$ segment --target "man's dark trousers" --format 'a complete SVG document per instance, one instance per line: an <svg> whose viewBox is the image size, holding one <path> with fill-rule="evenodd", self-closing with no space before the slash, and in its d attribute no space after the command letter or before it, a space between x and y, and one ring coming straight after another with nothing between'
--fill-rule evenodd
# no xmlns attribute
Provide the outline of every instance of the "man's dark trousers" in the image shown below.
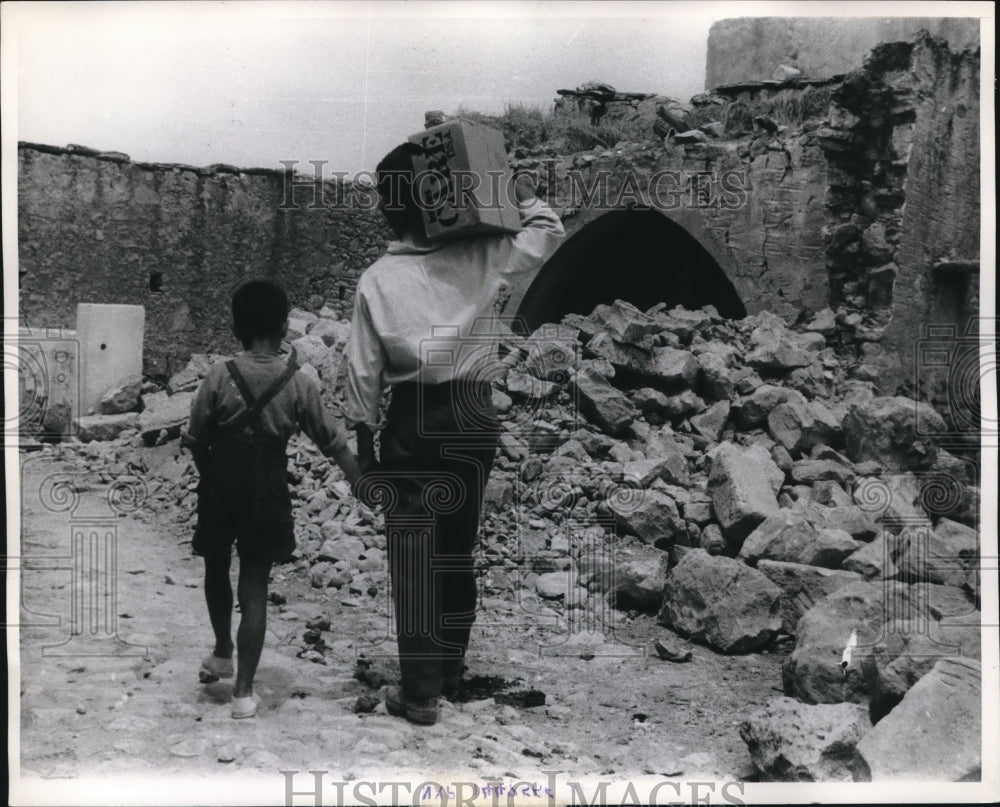
<svg viewBox="0 0 1000 807"><path fill-rule="evenodd" d="M489 384L459 380L438 384L395 384L381 437L381 465L390 501L386 502L387 549L395 612L402 685L406 698L427 698L440 695L443 679L459 675L476 613L477 591L473 555L477 542L483 495L498 444L499 430Z"/></svg>

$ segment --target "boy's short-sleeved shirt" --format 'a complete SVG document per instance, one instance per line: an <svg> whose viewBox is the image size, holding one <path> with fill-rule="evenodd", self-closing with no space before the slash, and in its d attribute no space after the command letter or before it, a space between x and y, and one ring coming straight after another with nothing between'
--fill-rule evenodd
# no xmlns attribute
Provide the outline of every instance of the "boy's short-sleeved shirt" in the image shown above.
<svg viewBox="0 0 1000 807"><path fill-rule="evenodd" d="M313 380L299 370L263 409L260 420L265 433L286 441L301 430L328 456L346 445L346 438L322 403L319 390ZM189 444L208 442L226 430L227 425L248 408L235 381L222 361L210 367L193 401L186 439ZM259 396L287 369L287 363L276 354L244 353L233 359L254 396Z"/></svg>

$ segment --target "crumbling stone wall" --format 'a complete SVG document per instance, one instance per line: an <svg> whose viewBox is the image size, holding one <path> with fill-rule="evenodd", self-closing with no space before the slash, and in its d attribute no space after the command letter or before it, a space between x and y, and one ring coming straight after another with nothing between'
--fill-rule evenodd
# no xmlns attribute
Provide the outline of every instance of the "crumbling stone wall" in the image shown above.
<svg viewBox="0 0 1000 807"><path fill-rule="evenodd" d="M922 29L948 41L955 51L979 46L979 20L972 18L856 18L746 17L721 20L713 24L709 33L706 66L706 89L712 89L725 85L771 79L776 68L783 64L798 67L807 77L826 78L855 70L870 51L880 43L908 40Z"/></svg>
<svg viewBox="0 0 1000 807"><path fill-rule="evenodd" d="M145 373L165 377L184 366L192 353L231 351L236 345L229 331L229 305L232 289L245 279L268 276L284 284L294 305L317 309L325 304L347 316L359 273L383 252L389 235L381 216L366 203L365 192L327 180L320 197L311 185L293 186L290 200L283 171L217 165L208 168L131 162L125 154L100 152L79 147L59 148L19 143L19 208L20 314L33 327L75 327L75 309L79 302L140 304L146 307Z"/></svg>
<svg viewBox="0 0 1000 807"><path fill-rule="evenodd" d="M884 391L923 375L928 387L923 393L947 401L946 374L931 367L919 367L918 343L928 326L945 326L962 336L970 320L978 315L978 269L980 234L979 52L953 53L944 42L923 34L911 42L884 44L874 50L862 69L849 74L835 94L828 124L819 134L830 164L829 221L826 232L831 305L845 310L843 338L854 341L871 377Z"/></svg>

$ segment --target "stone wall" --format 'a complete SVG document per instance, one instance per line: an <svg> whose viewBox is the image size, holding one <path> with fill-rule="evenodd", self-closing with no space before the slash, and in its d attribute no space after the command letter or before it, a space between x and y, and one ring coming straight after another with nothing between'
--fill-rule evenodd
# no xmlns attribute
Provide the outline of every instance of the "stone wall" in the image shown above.
<svg viewBox="0 0 1000 807"><path fill-rule="evenodd" d="M141 304L146 308L144 370L149 375L166 376L184 366L193 352L224 352L236 346L230 332L229 304L233 288L246 279L263 276L282 282L293 305L314 309L326 304L348 315L359 273L383 252L389 234L380 214L370 208L370 193L326 180L316 209L310 207L316 185L291 186L292 199L286 199L286 177L281 171L214 166L208 168L131 162L126 155L77 147L59 148L19 143L19 205L20 315L30 326L74 328L77 302Z"/></svg>
<svg viewBox="0 0 1000 807"><path fill-rule="evenodd" d="M947 389L947 368L920 367L919 346L929 327L949 328L960 338L978 314L978 267L980 244L979 52L953 53L943 41L922 35L912 42L886 44L875 49L861 70L850 73L835 94L828 127L819 133L831 165L831 188L827 197L830 221L826 231L832 305L845 305L861 357L869 366L872 379L889 391L899 384L926 383L920 394L942 403L955 402L956 389Z"/></svg>
<svg viewBox="0 0 1000 807"><path fill-rule="evenodd" d="M782 64L797 66L809 78L825 78L849 72L857 68L871 49L881 43L911 39L920 29L947 40L954 51L979 47L979 20L972 18L832 18L748 17L721 20L713 24L709 34L706 71L706 88L711 89L724 85L771 79L776 68Z"/></svg>

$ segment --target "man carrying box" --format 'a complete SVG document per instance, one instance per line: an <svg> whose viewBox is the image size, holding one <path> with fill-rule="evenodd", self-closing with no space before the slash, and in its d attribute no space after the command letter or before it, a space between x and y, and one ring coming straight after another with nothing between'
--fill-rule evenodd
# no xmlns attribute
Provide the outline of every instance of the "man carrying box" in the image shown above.
<svg viewBox="0 0 1000 807"><path fill-rule="evenodd" d="M438 697L457 687L475 613L477 594L473 563L483 494L498 443L499 425L492 405L490 379L498 376L494 302L505 280L533 275L556 250L565 234L559 217L537 198L527 177L519 177L513 186L522 229L517 234L500 234L435 243L426 239L413 180L412 156L418 147L407 143L389 153L377 168L381 208L398 239L360 278L355 297L344 408L347 425L357 430L359 462L363 473L380 472L366 478L370 501L382 501L386 508L387 550L393 594L402 684L385 693L388 711L428 725L437 721ZM379 428L379 400L385 386L393 388L380 439L381 463L375 455L374 434Z"/></svg>

